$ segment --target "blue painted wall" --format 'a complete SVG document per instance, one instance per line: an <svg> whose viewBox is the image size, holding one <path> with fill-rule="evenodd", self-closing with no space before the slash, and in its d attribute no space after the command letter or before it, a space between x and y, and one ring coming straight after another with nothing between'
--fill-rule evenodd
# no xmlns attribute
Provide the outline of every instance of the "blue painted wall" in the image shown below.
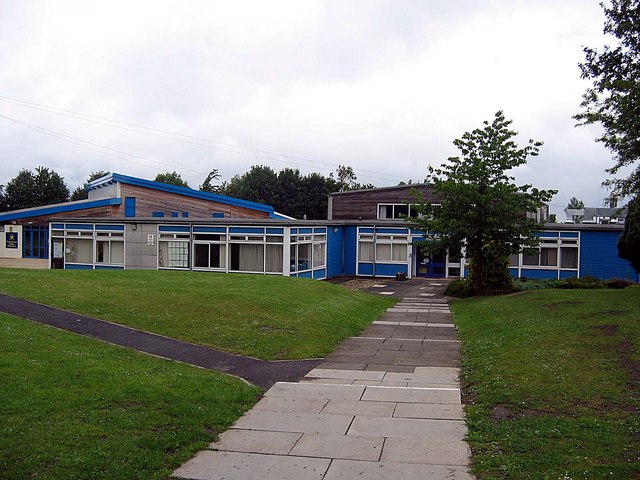
<svg viewBox="0 0 640 480"><path fill-rule="evenodd" d="M327 233L327 264L328 276L329 278L341 275L342 273L343 231L344 233L344 227L340 226L329 227Z"/></svg>
<svg viewBox="0 0 640 480"><path fill-rule="evenodd" d="M633 269L629 262L620 258L617 249L617 241L621 232L601 231L582 231L580 239L580 277L591 276L598 277L603 279L616 278L625 278L638 282L638 275Z"/></svg>
<svg viewBox="0 0 640 480"><path fill-rule="evenodd" d="M345 226L344 229L345 234L344 239L345 244L344 247L344 274L349 275L356 275L356 257L357 235L357 227L353 226Z"/></svg>
<svg viewBox="0 0 640 480"><path fill-rule="evenodd" d="M527 269L523 268L521 271L521 277L532 279L558 279L558 270Z"/></svg>

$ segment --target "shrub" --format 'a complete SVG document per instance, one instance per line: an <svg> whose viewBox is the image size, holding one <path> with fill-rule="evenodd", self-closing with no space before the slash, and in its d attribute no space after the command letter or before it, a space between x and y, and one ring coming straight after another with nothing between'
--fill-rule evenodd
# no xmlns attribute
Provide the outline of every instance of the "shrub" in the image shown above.
<svg viewBox="0 0 640 480"><path fill-rule="evenodd" d="M605 281L605 285L607 288L614 289L623 289L629 286L634 285L634 282L630 281L631 280L617 278L613 278Z"/></svg>
<svg viewBox="0 0 640 480"><path fill-rule="evenodd" d="M604 282L600 279L596 277L588 276L580 278L572 278L565 280L564 284L558 288L571 289L600 289L604 288Z"/></svg>
<svg viewBox="0 0 640 480"><path fill-rule="evenodd" d="M458 279L460 280L455 280L450 283L445 291L445 295L457 298L462 298L469 297L473 295L471 288L468 281L464 279Z"/></svg>

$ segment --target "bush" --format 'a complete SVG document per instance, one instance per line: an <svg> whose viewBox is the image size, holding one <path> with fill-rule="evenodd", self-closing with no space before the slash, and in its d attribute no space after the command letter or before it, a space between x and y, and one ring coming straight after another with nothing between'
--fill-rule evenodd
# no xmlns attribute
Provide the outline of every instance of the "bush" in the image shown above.
<svg viewBox="0 0 640 480"><path fill-rule="evenodd" d="M613 278L605 281L605 285L607 288L614 289L623 289L629 286L634 285L634 282L630 281L631 280L617 278Z"/></svg>
<svg viewBox="0 0 640 480"><path fill-rule="evenodd" d="M450 283L445 291L445 295L448 296L458 298L464 298L469 297L473 295L473 291L472 291L468 281L464 279L458 279L460 280L455 280Z"/></svg>
<svg viewBox="0 0 640 480"><path fill-rule="evenodd" d="M588 276L580 278L570 278L564 281L564 285L558 287L558 288L571 289L601 289L605 287L604 282L600 279L596 277Z"/></svg>

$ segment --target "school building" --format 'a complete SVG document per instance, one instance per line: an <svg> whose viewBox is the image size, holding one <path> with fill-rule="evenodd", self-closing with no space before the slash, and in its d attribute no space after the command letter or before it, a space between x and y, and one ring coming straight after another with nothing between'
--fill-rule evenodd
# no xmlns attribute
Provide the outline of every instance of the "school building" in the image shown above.
<svg viewBox="0 0 640 480"><path fill-rule="evenodd" d="M425 236L411 227L400 217L411 213L409 189L416 188L427 201L435 201L428 185L389 187L334 193L329 197L328 220L296 220L277 213L271 206L113 173L88 184L89 199L79 201L0 213L0 265L30 268L97 269L163 269L282 275L321 279L345 275L373 277L394 277L398 274L439 278L465 276L466 262L461 252L425 253L415 244ZM629 262L617 256L617 239L624 228L621 224L547 224L539 234L541 242L536 255L516 255L511 258L511 271L514 276L533 278L593 277L639 279Z"/></svg>

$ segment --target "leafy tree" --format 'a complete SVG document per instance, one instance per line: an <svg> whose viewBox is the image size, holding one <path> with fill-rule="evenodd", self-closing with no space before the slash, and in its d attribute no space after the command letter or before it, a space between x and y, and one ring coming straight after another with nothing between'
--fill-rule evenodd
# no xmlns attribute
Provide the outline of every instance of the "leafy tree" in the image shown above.
<svg viewBox="0 0 640 480"><path fill-rule="evenodd" d="M88 193L83 185L76 188L71 195L70 201L84 200L88 198ZM85 183L89 183L111 173L107 171L95 171L90 174L87 179Z"/></svg>
<svg viewBox="0 0 640 480"><path fill-rule="evenodd" d="M568 203L566 208L569 209L581 209L585 208L585 206L584 202L575 197L571 197L571 198Z"/></svg>
<svg viewBox="0 0 640 480"><path fill-rule="evenodd" d="M277 182L277 174L268 166L260 165L253 165L249 171L240 176L236 175L230 181L225 193L230 196L256 202L270 205L275 196L275 189Z"/></svg>
<svg viewBox="0 0 640 480"><path fill-rule="evenodd" d="M604 132L596 141L601 142L613 153L614 166L606 171L614 176L627 167L632 167L631 173L625 178L615 178L607 180L604 184L623 196L640 192L640 165L633 167L640 157L640 0L612 0L610 8L602 4L606 18L603 33L614 35L619 42L614 48L607 46L600 52L591 48L585 48L585 62L580 65L582 77L593 82L593 86L585 92L581 105L584 111L574 117L583 125L598 123L602 125Z"/></svg>
<svg viewBox="0 0 640 480"><path fill-rule="evenodd" d="M428 233L424 248L434 251L448 247L456 248L465 247L469 265L469 285L472 291L477 294L504 292L512 290L512 281L508 268L510 254L520 252L524 248L536 247L538 242L534 233L543 227L525 213L536 211L557 192L540 190L528 185L516 186L514 178L505 172L526 163L528 156L537 156L542 143L531 140L525 148L519 148L513 140L517 133L509 128L512 121L506 119L500 110L492 122L484 121L484 127L468 132L452 143L462 152L462 157L452 157L438 168L429 167L428 182L432 184L440 205L426 203L419 195L416 210L422 216L408 219Z"/></svg>
<svg viewBox="0 0 640 480"><path fill-rule="evenodd" d="M618 241L618 251L620 257L630 261L636 272L640 274L640 197L636 197L627 204L627 215L624 230Z"/></svg>
<svg viewBox="0 0 640 480"><path fill-rule="evenodd" d="M69 198L69 191L62 177L56 172L45 167L37 167L34 173L26 169L20 170L16 177L15 177L7 183L5 196L8 210L13 210L40 206L50 204L66 202Z"/></svg>
<svg viewBox="0 0 640 480"><path fill-rule="evenodd" d="M335 173L335 178L333 172L329 174L329 178L335 181L335 186L333 191L346 191L373 188L374 184L361 184L357 182L357 176L351 166L347 166L339 165Z"/></svg>
<svg viewBox="0 0 640 480"><path fill-rule="evenodd" d="M181 175L175 171L172 172L160 173L155 177L154 181L167 184L183 187L189 188L188 183L182 179Z"/></svg>
<svg viewBox="0 0 640 480"><path fill-rule="evenodd" d="M4 185L0 185L0 212L6 211L7 209L7 203L5 194L4 189Z"/></svg>
<svg viewBox="0 0 640 480"><path fill-rule="evenodd" d="M218 180L221 176L218 170L214 168L207 176L202 184L199 188L199 190L211 193L221 193L220 189L221 185L214 185L211 183L215 180Z"/></svg>
<svg viewBox="0 0 640 480"><path fill-rule="evenodd" d="M553 214L553 213L549 215L549 220L548 218L549 223L557 223L557 218L556 214Z"/></svg>

